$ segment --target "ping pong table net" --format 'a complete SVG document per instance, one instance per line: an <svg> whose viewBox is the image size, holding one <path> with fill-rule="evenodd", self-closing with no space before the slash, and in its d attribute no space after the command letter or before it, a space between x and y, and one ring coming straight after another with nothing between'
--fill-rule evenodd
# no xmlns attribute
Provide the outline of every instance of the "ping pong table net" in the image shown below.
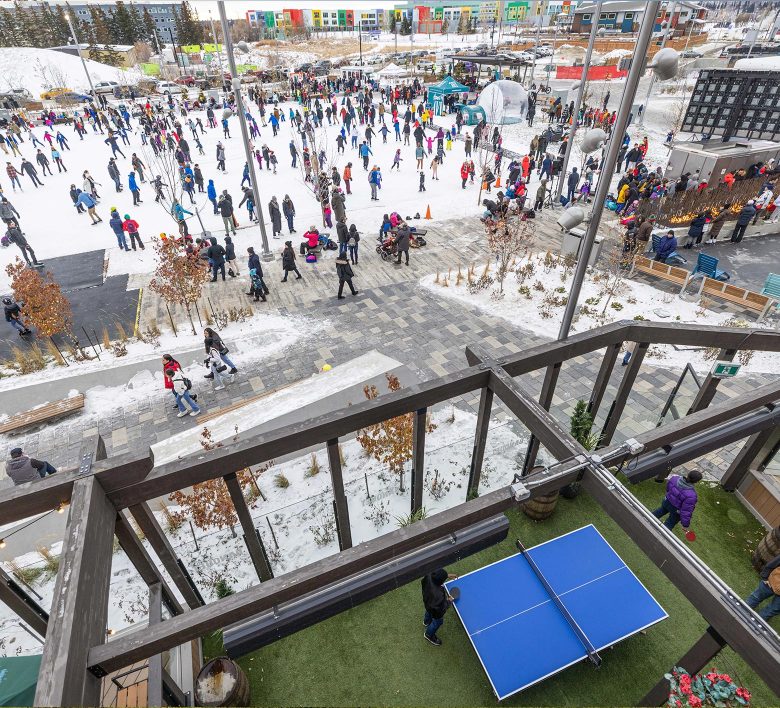
<svg viewBox="0 0 780 708"><path fill-rule="evenodd" d="M562 600L554 590L532 557L519 539L518 539L515 544L531 568L544 587L551 598L585 649L589 658L596 667L600 667L602 660L595 648L566 607Z"/></svg>

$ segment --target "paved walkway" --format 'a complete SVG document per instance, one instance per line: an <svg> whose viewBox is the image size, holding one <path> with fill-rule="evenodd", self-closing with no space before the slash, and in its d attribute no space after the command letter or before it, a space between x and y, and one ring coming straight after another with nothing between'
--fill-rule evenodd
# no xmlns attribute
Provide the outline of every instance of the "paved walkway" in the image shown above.
<svg viewBox="0 0 780 708"><path fill-rule="evenodd" d="M251 307L283 315L294 314L331 322L331 328L300 339L297 344L252 366L243 367L235 384L216 394L200 380L196 383L207 412L222 408L263 391L268 391L309 376L327 363L337 365L373 349L399 360L421 381L466 367L464 352L467 344L477 344L498 357L526 349L542 341L540 337L516 328L504 320L419 288L418 279L433 272L484 261L489 257L481 244L481 224L475 218L471 222L451 221L429 226L428 246L412 252L410 267L385 264L370 248L371 236L364 237L356 282L361 294L339 301L335 299L336 281L331 253L313 267L302 264L305 280L278 283L278 264L271 264L269 282L272 292L268 303L251 303ZM99 418L82 415L30 434L5 439L4 443L22 444L29 452L61 466L75 464L85 443L101 433L110 455L143 450L187 427L198 425L192 418L176 419L169 397L160 392L137 401L118 402L114 411ZM644 365L616 438L626 437L654 427L680 372ZM587 398L602 357L600 352L573 360L563 367L552 410L557 418L565 422L578 398ZM247 303L243 279L210 285L224 307ZM739 395L764 382L767 377L745 375L723 382L716 398ZM561 241L553 218L547 217L536 221L538 247L555 250ZM536 395L540 389L543 371L521 377L521 383ZM599 417L602 421L623 369L618 364ZM143 318L155 317L161 322L158 302L145 297ZM715 477L731 455L727 451L716 456L709 466ZM453 403L476 409L477 394L465 396ZM495 417L504 420L507 414L499 408ZM521 461L524 449L517 451Z"/></svg>

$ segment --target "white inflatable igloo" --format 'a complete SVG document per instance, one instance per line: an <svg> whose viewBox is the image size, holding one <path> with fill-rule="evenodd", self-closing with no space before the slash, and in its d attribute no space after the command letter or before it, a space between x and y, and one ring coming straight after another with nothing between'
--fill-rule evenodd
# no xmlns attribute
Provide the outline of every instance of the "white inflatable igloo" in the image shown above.
<svg viewBox="0 0 780 708"><path fill-rule="evenodd" d="M498 80L487 85L480 95L477 103L485 111L488 123L497 124L511 124L519 122L526 117L528 106L528 95L524 87L518 82L510 80Z"/></svg>

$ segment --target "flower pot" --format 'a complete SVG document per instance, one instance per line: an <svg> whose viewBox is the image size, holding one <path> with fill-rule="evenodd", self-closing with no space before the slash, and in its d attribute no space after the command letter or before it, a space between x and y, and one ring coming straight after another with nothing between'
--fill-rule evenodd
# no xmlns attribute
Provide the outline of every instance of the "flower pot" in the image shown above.
<svg viewBox="0 0 780 708"><path fill-rule="evenodd" d="M246 675L237 664L227 657L218 657L210 661L202 667L195 682L195 705L208 707L217 706L250 706L250 686Z"/></svg>
<svg viewBox="0 0 780 708"><path fill-rule="evenodd" d="M751 561L754 568L757 572L761 571L766 563L780 554L780 526L779 526L768 532L765 536L759 543L752 555Z"/></svg>

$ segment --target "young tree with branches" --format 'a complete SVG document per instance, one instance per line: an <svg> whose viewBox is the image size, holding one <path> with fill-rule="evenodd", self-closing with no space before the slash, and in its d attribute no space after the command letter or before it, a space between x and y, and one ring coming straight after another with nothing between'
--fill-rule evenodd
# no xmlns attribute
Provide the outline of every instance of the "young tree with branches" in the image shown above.
<svg viewBox="0 0 780 708"><path fill-rule="evenodd" d="M23 304L23 313L27 323L36 329L41 337L50 337L59 334L65 335L76 344L76 339L73 333L72 309L69 301L49 272L42 276L38 269L28 267L17 257L15 262L6 266L6 272L11 279L11 285L15 300Z"/></svg>
<svg viewBox="0 0 780 708"><path fill-rule="evenodd" d="M153 277L149 287L167 303L182 306L187 314L193 335L197 334L192 317L192 307L200 298L203 286L209 277L208 270L195 254L189 255L172 237L155 241L154 248L157 261Z"/></svg>
<svg viewBox="0 0 780 708"><path fill-rule="evenodd" d="M485 220L485 228L488 247L495 257L497 265L496 278L499 285L499 293L503 294L503 283L513 262L518 258L523 258L527 255L534 238L534 234L531 223L520 215L511 214L495 219L489 218Z"/></svg>
<svg viewBox="0 0 780 708"><path fill-rule="evenodd" d="M183 185L179 165L175 156L175 151L170 149L167 145L163 144L163 149L155 153L148 143L141 148L142 159L148 168L151 175L151 184L159 175L162 186L160 192L161 196L158 202L170 218L176 222L178 229L178 222L173 214L173 208L176 203L183 204Z"/></svg>
<svg viewBox="0 0 780 708"><path fill-rule="evenodd" d="M331 181L329 176L331 167L335 164L336 153L335 148L329 145L327 132L324 127L315 128L310 121L301 123L302 132L295 130L293 134L293 140L299 155L298 164L304 186L320 205L322 224L326 226L324 208L325 202L330 200L329 191ZM305 146L309 149L310 159L310 169L308 174L303 160L304 142L305 133ZM325 157L324 164L319 158L323 153Z"/></svg>
<svg viewBox="0 0 780 708"><path fill-rule="evenodd" d="M413 452L414 413L408 413L362 429L357 436L357 440L366 452L380 462L388 465L390 471L399 475L400 490L404 492L404 464L411 459ZM400 389L401 385L398 379L394 374L386 373L388 390L392 392ZM379 395L376 387L366 385L364 389L364 394L368 400L376 399ZM436 426L432 423L426 422L426 432L432 432Z"/></svg>

